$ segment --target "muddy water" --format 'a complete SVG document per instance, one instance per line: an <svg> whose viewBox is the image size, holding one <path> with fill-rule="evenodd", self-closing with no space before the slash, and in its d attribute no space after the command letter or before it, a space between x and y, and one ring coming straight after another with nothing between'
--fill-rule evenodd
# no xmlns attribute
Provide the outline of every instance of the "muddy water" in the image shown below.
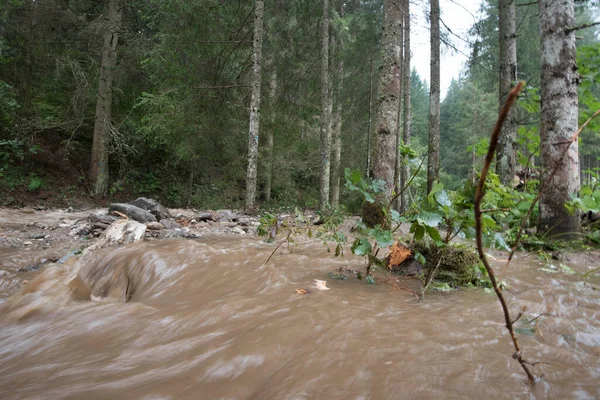
<svg viewBox="0 0 600 400"><path fill-rule="evenodd" d="M546 314L524 328L530 335L519 336L528 359L545 362L534 369L545 378L531 388L511 356L512 351L495 296L476 289L431 294L422 302L384 282L372 286L355 280L334 281L326 274L348 263L328 256L319 243L302 243L292 254L280 250L266 267L263 263L275 247L257 239L220 238L198 240L150 242L96 252L68 265L48 268L16 295L0 305L0 399L325 399L600 398L600 293L581 281L581 275L541 273L533 257L520 257L503 276L513 310L526 305L526 316ZM580 273L592 268L593 258L569 264ZM330 290L320 291L313 287L314 279L326 279ZM309 294L296 294L298 288L310 289ZM360 268L360 260L353 260L348 266ZM595 275L590 281L597 286L600 279Z"/></svg>

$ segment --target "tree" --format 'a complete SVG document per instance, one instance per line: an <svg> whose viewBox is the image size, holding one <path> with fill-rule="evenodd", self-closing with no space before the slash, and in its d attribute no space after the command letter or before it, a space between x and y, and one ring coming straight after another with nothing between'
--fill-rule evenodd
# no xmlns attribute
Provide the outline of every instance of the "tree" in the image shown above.
<svg viewBox="0 0 600 400"><path fill-rule="evenodd" d="M103 46L95 118L92 150L90 166L90 179L92 183L92 191L95 196L103 196L107 194L109 178L109 149L113 93L113 82L117 60L117 49L121 25L123 4L121 0L110 0L108 7L108 24Z"/></svg>
<svg viewBox="0 0 600 400"><path fill-rule="evenodd" d="M251 84L250 116L249 129L248 156L248 160L246 180L246 185L245 208L246 212L256 212L255 202L257 177L257 166L260 116L261 86L262 41L264 0L256 0L254 11L254 32L252 53L253 65Z"/></svg>
<svg viewBox="0 0 600 400"><path fill-rule="evenodd" d="M400 30L399 41L399 76L400 85L399 83L398 104L399 102L398 111L398 117L397 115L398 123L396 133L396 141L395 148L396 152L394 174L394 187L396 192L398 191L401 183L400 181L402 162L401 148L400 146L403 141L402 134L403 119L404 85L404 43L405 20L404 9L404 1L401 2L402 10L401 20L402 25L402 29ZM401 200L397 197L395 206L398 211L399 209Z"/></svg>
<svg viewBox="0 0 600 400"><path fill-rule="evenodd" d="M339 206L340 183L341 167L342 129L342 114L343 94L342 94L344 75L344 70L343 49L344 51L343 31L342 27L338 27L336 34L337 35L336 46L338 61L336 99L336 107L335 116L333 119L332 142L331 184L331 205L335 207ZM345 4L341 4L340 9L339 18L338 22L343 25L344 11Z"/></svg>
<svg viewBox="0 0 600 400"><path fill-rule="evenodd" d="M431 191L434 185L439 179L439 171L440 159L439 155L440 143L440 27L439 23L440 15L439 0L430 0L430 39L431 51L430 66L429 131L428 159L427 174L427 194Z"/></svg>
<svg viewBox="0 0 600 400"><path fill-rule="evenodd" d="M564 205L580 189L578 142L571 140L578 127L578 85L580 78L577 71L576 56L576 41L574 28L575 23L574 0L557 1L551 0L539 0L539 7L541 30L541 126L540 130L541 142L542 183L549 180L540 198L540 210L538 233L553 236L559 235L563 238L580 230L579 216L575 213L571 216Z"/></svg>
<svg viewBox="0 0 600 400"><path fill-rule="evenodd" d="M320 206L322 210L327 207L329 203L330 175L330 164L331 142L329 96L329 0L323 0L323 9L321 25L321 38L322 42L321 53L321 117L320 138L321 154L320 177Z"/></svg>
<svg viewBox="0 0 600 400"><path fill-rule="evenodd" d="M377 138L376 151L372 166L372 176L376 179L380 179L386 182L386 201L390 197L394 184L394 177L396 150L396 134L398 127L398 112L399 108L400 76L399 54L400 50L400 37L402 29L402 0L384 0L384 10L383 33L381 45L381 65L379 71L379 80L377 104L376 127Z"/></svg>
<svg viewBox="0 0 600 400"><path fill-rule="evenodd" d="M516 29L515 0L499 0L499 51L500 55L499 92L499 107L502 108L512 87L517 80L517 54ZM499 176L502 183L506 185L512 184L515 175L516 161L517 130L516 109L513 108L504 123L499 139L497 151L497 156L496 171Z"/></svg>
<svg viewBox="0 0 600 400"><path fill-rule="evenodd" d="M266 132L265 139L265 155L263 159L264 163L264 200L267 204L271 202L272 183L273 161L274 131L273 133L274 125L273 121L275 113L271 111L271 123ZM269 105L272 110L274 108L277 91L277 74L275 69L273 69L269 83Z"/></svg>
<svg viewBox="0 0 600 400"><path fill-rule="evenodd" d="M411 63L410 40L410 0L404 0L404 7L404 54L403 81L404 93L403 126L403 142L405 146L409 146L411 137ZM408 190L405 188L409 180L409 166L403 163L400 173L400 183L399 190L404 190L400 197L400 212L403 213L408 210Z"/></svg>

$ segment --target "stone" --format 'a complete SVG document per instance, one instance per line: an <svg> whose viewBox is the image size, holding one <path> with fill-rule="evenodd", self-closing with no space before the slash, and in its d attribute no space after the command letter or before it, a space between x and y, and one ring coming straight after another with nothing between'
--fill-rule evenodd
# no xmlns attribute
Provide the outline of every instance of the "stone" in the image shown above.
<svg viewBox="0 0 600 400"><path fill-rule="evenodd" d="M109 206L109 212L117 211L138 222L143 223L157 221L156 216L149 212L141 208L131 204L123 203L114 203Z"/></svg>
<svg viewBox="0 0 600 400"><path fill-rule="evenodd" d="M208 212L204 212L194 216L194 219L201 222L214 221L215 221L215 219L212 213Z"/></svg>
<svg viewBox="0 0 600 400"><path fill-rule="evenodd" d="M110 225L111 224L108 224L100 222L95 222L97 223L93 223L92 226L93 229L99 229L103 230L107 229Z"/></svg>
<svg viewBox="0 0 600 400"><path fill-rule="evenodd" d="M173 218L169 210L163 206L157 201L153 199L149 199L144 197L141 197L129 203L140 208L148 211L155 216L158 221L168 218Z"/></svg>
<svg viewBox="0 0 600 400"><path fill-rule="evenodd" d="M159 230L163 229L164 226L159 222L150 222L146 223L147 230Z"/></svg>
<svg viewBox="0 0 600 400"><path fill-rule="evenodd" d="M100 213L93 213L88 217L88 221L92 223L102 223L108 225L112 224L114 222L118 219L117 217L112 215Z"/></svg>
<svg viewBox="0 0 600 400"><path fill-rule="evenodd" d="M168 218L166 219L162 219L160 222L160 223L164 228L169 229L180 229L181 227L182 226L173 219Z"/></svg>
<svg viewBox="0 0 600 400"><path fill-rule="evenodd" d="M124 219L116 221L107 229L102 233L98 241L93 245L87 248L84 253L100 248L131 243L143 240L146 230L146 225L132 220Z"/></svg>
<svg viewBox="0 0 600 400"><path fill-rule="evenodd" d="M236 222L238 221L240 217L235 213L230 210L220 210L217 214L217 222Z"/></svg>

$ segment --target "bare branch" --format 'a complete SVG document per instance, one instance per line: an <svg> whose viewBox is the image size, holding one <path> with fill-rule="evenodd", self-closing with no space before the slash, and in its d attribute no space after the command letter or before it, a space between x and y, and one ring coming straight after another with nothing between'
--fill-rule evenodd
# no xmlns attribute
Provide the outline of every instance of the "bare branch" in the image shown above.
<svg viewBox="0 0 600 400"><path fill-rule="evenodd" d="M485 183L494 155L498 142L502 126L525 83L521 81L513 88L509 94L505 104L499 115L493 131L485 161L476 190L474 210L476 223L476 239L479 256L487 272L495 292L501 304L504 315L506 327L511 337L515 351L513 358L517 360L527 375L528 379L532 383L536 382L536 377L532 374L527 365L532 365L522 358L521 350L516 335L514 331L509 309L496 278L494 270L489 263L486 255L483 249L482 232L482 218L481 205L485 192Z"/></svg>

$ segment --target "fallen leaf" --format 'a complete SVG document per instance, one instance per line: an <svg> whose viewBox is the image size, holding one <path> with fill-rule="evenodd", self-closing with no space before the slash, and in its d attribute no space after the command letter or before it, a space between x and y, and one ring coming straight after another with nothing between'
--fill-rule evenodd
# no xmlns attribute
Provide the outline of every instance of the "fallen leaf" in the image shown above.
<svg viewBox="0 0 600 400"><path fill-rule="evenodd" d="M315 279L316 284L316 288L319 290L329 290L331 289L326 286L326 281L322 280Z"/></svg>
<svg viewBox="0 0 600 400"><path fill-rule="evenodd" d="M296 289L296 293L299 294L307 294L308 292L307 290L300 288L301 289Z"/></svg>
<svg viewBox="0 0 600 400"><path fill-rule="evenodd" d="M388 269L392 269L394 266L398 266L408 258L412 254L411 250L407 248L397 242L391 246L388 255L386 259L387 261L387 265Z"/></svg>

